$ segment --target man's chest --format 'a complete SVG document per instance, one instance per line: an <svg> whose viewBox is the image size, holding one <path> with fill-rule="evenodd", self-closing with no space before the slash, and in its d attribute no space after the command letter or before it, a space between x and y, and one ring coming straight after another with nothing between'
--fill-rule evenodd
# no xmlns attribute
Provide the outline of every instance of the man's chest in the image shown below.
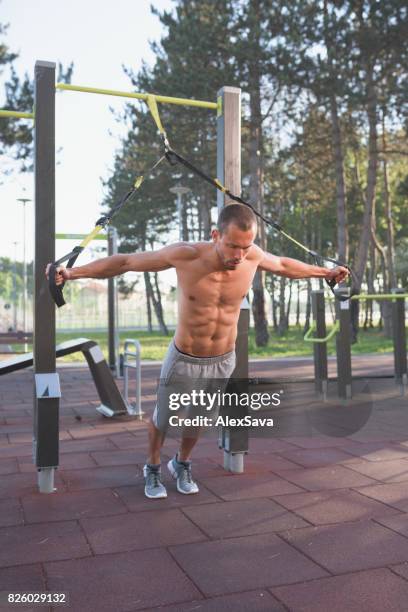
<svg viewBox="0 0 408 612"><path fill-rule="evenodd" d="M256 266L250 264L242 263L236 270L216 272L209 272L199 266L177 271L179 292L187 300L203 304L226 305L237 306L247 294L252 282L256 270Z"/></svg>

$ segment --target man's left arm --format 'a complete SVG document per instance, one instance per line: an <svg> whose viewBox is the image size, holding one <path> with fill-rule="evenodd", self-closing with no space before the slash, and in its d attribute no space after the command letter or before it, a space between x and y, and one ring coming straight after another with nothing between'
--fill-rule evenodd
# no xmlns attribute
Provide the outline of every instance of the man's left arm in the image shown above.
<svg viewBox="0 0 408 612"><path fill-rule="evenodd" d="M342 282L349 274L348 269L341 266L331 269L314 265L308 264L292 258L275 256L274 254L263 252L264 257L258 265L258 269L271 272L275 274L293 279L314 278L323 278L327 280L334 280L338 283Z"/></svg>

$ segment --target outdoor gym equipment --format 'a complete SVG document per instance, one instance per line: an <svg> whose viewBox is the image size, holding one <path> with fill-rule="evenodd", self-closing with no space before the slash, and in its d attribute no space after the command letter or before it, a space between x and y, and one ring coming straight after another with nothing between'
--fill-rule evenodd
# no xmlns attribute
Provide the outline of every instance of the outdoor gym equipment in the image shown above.
<svg viewBox="0 0 408 612"><path fill-rule="evenodd" d="M315 388L317 393L326 395L328 383L327 358L327 342L336 334L337 375L338 397L346 400L352 398L352 383L351 338L351 322L349 301L340 302L336 304L336 322L329 334L326 334L325 309L324 292L320 291L312 291L312 304L314 323L303 339L308 342L313 342L314 348L314 358ZM392 301L392 324L394 363L394 379L404 393L407 386L407 351L405 317L405 300L408 296L403 289L395 289L389 294L364 294L353 296L350 300L371 300Z"/></svg>
<svg viewBox="0 0 408 612"><path fill-rule="evenodd" d="M54 492L54 474L59 462L58 444L60 385L56 370L55 335L55 305L50 296L44 272L48 263L55 261L55 91L59 89L148 100L147 95L75 86L55 83L55 62L37 61L35 65L34 82L35 102L34 147L35 218L34 289L34 346L33 355L35 380L47 385L48 392L46 396L37 393L34 399L34 425L33 456L38 472L38 484L41 492ZM241 188L241 167L240 160L241 138L241 92L238 88L224 87L218 91L217 102L210 102L160 96L155 96L156 102L207 108L217 112L217 177L221 183L227 185L233 193L239 193ZM232 442L226 451L228 457L248 451L248 435L235 444L231 434ZM19 113L12 111L0 111L0 116L19 119L34 119L34 113ZM236 356L243 376L248 375L247 350ZM248 333L247 319L240 318L241 345L246 346ZM225 204L226 194L220 191L216 194L219 209ZM240 309L249 317L248 304L245 299ZM232 461L231 470L237 462ZM237 463L243 466L243 459Z"/></svg>

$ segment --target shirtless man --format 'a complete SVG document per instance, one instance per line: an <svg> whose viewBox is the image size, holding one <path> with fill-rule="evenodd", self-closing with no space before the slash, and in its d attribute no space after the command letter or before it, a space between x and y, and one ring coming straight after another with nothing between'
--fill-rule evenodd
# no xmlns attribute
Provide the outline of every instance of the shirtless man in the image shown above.
<svg viewBox="0 0 408 612"><path fill-rule="evenodd" d="M178 280L178 325L162 366L160 379L166 385L175 372L187 382L192 379L229 379L235 367L235 354L234 350L241 302L248 292L257 269L294 279L309 278L323 278L341 283L348 275L348 269L341 267L331 269L310 265L291 258L279 257L265 252L254 243L257 231L257 220L251 209L241 204L232 204L225 207L220 213L216 229L212 230L212 242L178 243L166 246L156 251L114 255L83 266L67 269L60 266L57 270L56 283L82 278L108 278L131 271L138 272L148 271L155 272L175 267ZM171 413L167 402L163 402L158 392L158 400L149 427L149 454L144 470L146 496L150 498L162 498L168 495L161 481L160 452ZM192 477L190 456L199 434L193 437L182 436L179 452L168 462L168 468L177 482L177 489L180 493L193 494L199 490Z"/></svg>

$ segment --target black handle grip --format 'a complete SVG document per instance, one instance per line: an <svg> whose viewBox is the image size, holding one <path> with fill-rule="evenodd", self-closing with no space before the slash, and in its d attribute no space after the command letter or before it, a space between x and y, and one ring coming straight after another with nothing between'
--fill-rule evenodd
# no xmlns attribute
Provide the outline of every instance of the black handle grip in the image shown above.
<svg viewBox="0 0 408 612"><path fill-rule="evenodd" d="M359 291L357 288L357 279L355 274L352 269L348 266L341 264L348 269L350 273L351 283L348 294L341 293L341 289L337 291L335 288L337 284L336 279L327 280L326 278L326 282L330 288L336 299L340 301L346 301L355 295L359 295Z"/></svg>
<svg viewBox="0 0 408 612"><path fill-rule="evenodd" d="M62 263L68 259L68 262L66 268L72 268L77 259L79 255L83 250L83 247L79 246L73 249L73 251L52 264L50 264L48 276L49 282L49 289L52 297L56 305L59 307L63 306L66 303L63 296L63 288L65 283L64 281L61 285L57 285L55 280L56 272L57 267Z"/></svg>
<svg viewBox="0 0 408 612"><path fill-rule="evenodd" d="M63 288L65 284L57 285L55 279L57 266L55 264L51 264L48 271L49 289L52 297L57 307L61 307L66 303L63 296Z"/></svg>

